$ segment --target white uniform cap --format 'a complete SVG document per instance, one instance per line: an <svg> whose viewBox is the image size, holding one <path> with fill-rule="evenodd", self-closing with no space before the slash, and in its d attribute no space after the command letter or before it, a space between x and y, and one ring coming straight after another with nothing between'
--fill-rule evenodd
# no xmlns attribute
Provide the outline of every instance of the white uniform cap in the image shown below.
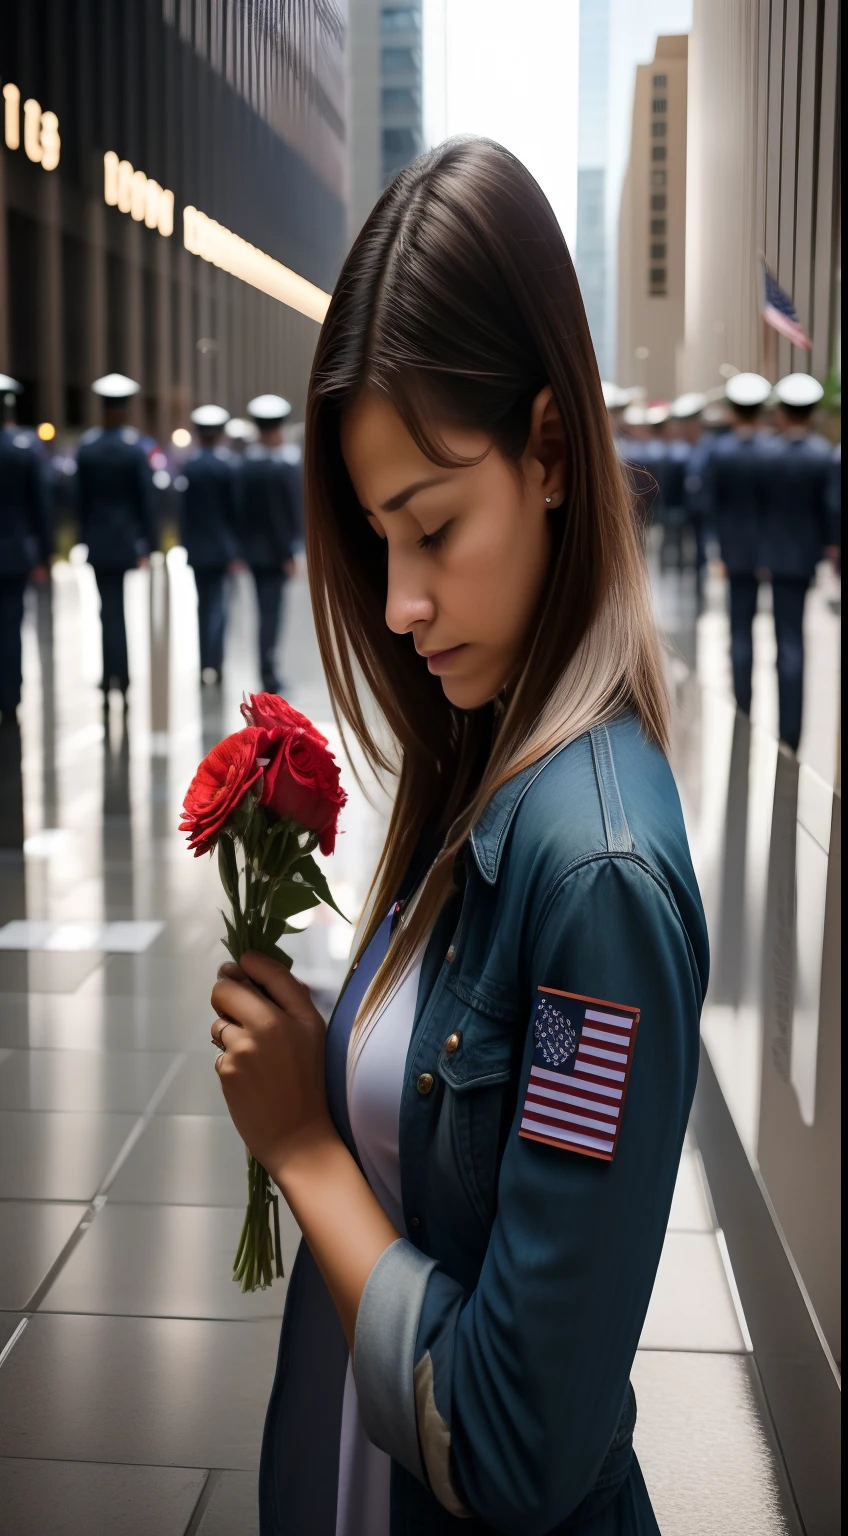
<svg viewBox="0 0 848 1536"><path fill-rule="evenodd" d="M106 400L119 401L129 399L140 391L140 385L128 377L118 373L111 373L94 381L91 386L92 392Z"/></svg>
<svg viewBox="0 0 848 1536"><path fill-rule="evenodd" d="M624 411L623 416L624 423L629 426L640 426L646 424L647 416L647 412L643 406L632 403L627 405Z"/></svg>
<svg viewBox="0 0 848 1536"><path fill-rule="evenodd" d="M0 373L0 393L12 393L17 394L22 393L23 387L20 382L7 375Z"/></svg>
<svg viewBox="0 0 848 1536"><path fill-rule="evenodd" d="M822 399L824 392L822 385L808 373L792 373L778 381L774 389L774 398L778 403L791 407L809 408L815 405Z"/></svg>
<svg viewBox="0 0 848 1536"><path fill-rule="evenodd" d="M249 401L246 408L248 415L258 422L279 422L289 416L292 408L289 402L279 395L271 394L262 394Z"/></svg>
<svg viewBox="0 0 848 1536"><path fill-rule="evenodd" d="M771 393L771 383L761 375L751 372L741 372L728 379L724 392L726 399L732 404L742 407L751 408L763 405Z"/></svg>
<svg viewBox="0 0 848 1536"><path fill-rule="evenodd" d="M648 425L653 426L662 425L668 418L670 413L668 405L659 403L647 408L645 412L645 420Z"/></svg>
<svg viewBox="0 0 848 1536"><path fill-rule="evenodd" d="M701 413L708 403L707 396L700 392L689 392L681 395L671 404L670 415L673 419L680 420L688 419Z"/></svg>
<svg viewBox="0 0 848 1536"><path fill-rule="evenodd" d="M247 442L254 441L257 436L257 430L253 423L241 418L230 418L224 428L226 436L234 440Z"/></svg>
<svg viewBox="0 0 848 1536"><path fill-rule="evenodd" d="M621 409L627 403L628 395L617 384L602 380L601 384L605 405L608 410Z"/></svg>
<svg viewBox="0 0 848 1536"><path fill-rule="evenodd" d="M230 418L225 408L211 403L197 408L190 413L190 420L199 428L219 430L224 427Z"/></svg>

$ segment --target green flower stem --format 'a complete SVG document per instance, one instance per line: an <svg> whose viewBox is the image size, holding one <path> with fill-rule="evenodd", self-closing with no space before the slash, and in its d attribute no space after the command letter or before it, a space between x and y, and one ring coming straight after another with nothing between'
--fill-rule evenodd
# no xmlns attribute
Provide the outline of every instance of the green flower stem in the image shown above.
<svg viewBox="0 0 848 1536"><path fill-rule="evenodd" d="M280 949L269 927L276 893L300 860L310 855L317 845L317 838L311 835L301 845L301 835L294 823L289 823L270 844L262 843L255 849L244 848L244 901L241 905L238 878L231 903L238 958L250 948L290 965L291 961ZM272 1182L265 1168L248 1152L248 1202L233 1269L233 1275L244 1293L267 1287L274 1278L284 1278L278 1199L272 1188ZM270 847L269 855L274 873L266 878L261 859L266 847ZM304 882L304 895L311 890Z"/></svg>

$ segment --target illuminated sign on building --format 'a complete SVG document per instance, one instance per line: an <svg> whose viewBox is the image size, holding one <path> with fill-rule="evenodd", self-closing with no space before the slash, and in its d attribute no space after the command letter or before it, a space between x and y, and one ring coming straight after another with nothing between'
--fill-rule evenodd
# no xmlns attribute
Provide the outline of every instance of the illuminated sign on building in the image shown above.
<svg viewBox="0 0 848 1536"><path fill-rule="evenodd" d="M117 207L120 212L129 214L135 220L167 237L173 233L174 221L174 195L172 191L164 189L154 180L132 166L127 160L120 160L112 150L104 154L104 197L108 205Z"/></svg>
<svg viewBox="0 0 848 1536"><path fill-rule="evenodd" d="M30 98L23 103L23 145L27 157L47 171L54 170L59 165L61 146L58 119L54 111L43 111L36 99ZM3 86L4 110L4 133L6 148L17 151L21 143L21 94L19 88L10 81Z"/></svg>
<svg viewBox="0 0 848 1536"><path fill-rule="evenodd" d="M189 206L183 210L184 245L186 249L319 323L323 322L330 300L328 294L281 263L193 207Z"/></svg>

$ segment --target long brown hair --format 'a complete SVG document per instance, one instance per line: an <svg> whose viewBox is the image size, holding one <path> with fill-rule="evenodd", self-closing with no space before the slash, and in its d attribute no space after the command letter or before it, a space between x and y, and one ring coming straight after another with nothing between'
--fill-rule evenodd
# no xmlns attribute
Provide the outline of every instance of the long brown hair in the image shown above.
<svg viewBox="0 0 848 1536"><path fill-rule="evenodd" d="M360 1014L388 996L413 958L451 888L455 856L488 800L511 777L555 747L627 708L636 712L648 737L664 746L667 727L666 695L632 498L615 451L579 287L563 235L544 193L518 159L488 140L450 141L404 169L381 197L344 263L319 339L309 388L305 454L306 546L315 625L336 719L351 730L373 770L398 775L394 807L357 953L361 953L397 892L425 830L442 846L406 924L400 927ZM437 430L444 423L483 431L508 459L518 462L528 439L532 401L549 383L562 420L566 449L566 494L563 507L552 513L552 561L510 698L466 713L451 704L406 637L391 633L385 622L386 548L362 515L342 457L339 426L344 408L366 387L387 395L417 443L436 464L453 465ZM385 720L391 741L374 718L369 692Z"/></svg>

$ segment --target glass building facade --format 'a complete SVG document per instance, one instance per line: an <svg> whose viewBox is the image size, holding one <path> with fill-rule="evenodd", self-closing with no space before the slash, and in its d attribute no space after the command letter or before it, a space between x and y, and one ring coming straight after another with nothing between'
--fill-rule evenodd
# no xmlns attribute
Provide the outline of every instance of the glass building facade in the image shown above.
<svg viewBox="0 0 848 1536"><path fill-rule="evenodd" d="M24 0L4 5L0 14L0 54L5 140L0 158L0 367L22 381L21 420L52 422L58 430L82 428L97 412L88 384L113 369L140 380L136 422L161 439L201 400L216 399L238 414L251 394L272 388L289 396L300 412L322 301L337 275L345 244L344 16L334 3L304 7L282 0L249 10L231 0Z"/></svg>

